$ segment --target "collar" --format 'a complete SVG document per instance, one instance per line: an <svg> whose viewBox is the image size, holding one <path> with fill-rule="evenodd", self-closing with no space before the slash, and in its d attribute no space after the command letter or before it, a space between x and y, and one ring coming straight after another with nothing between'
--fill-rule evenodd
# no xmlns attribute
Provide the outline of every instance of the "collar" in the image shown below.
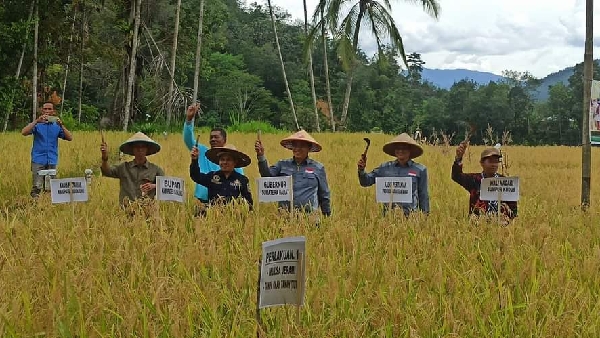
<svg viewBox="0 0 600 338"><path fill-rule="evenodd" d="M302 162L301 163L297 163L294 158L293 156L290 160L293 164L300 165L308 165L310 160L310 158L308 157Z"/></svg>
<svg viewBox="0 0 600 338"><path fill-rule="evenodd" d="M140 165L136 164L134 160L133 160L129 162L129 166L130 168L137 167L145 167L143 168L148 169L149 167L149 162L147 159L145 163Z"/></svg>
<svg viewBox="0 0 600 338"><path fill-rule="evenodd" d="M394 160L393 162L395 167L409 167L413 165L414 163L414 162L411 158L406 164L406 166L403 166L399 164L397 160Z"/></svg>
<svg viewBox="0 0 600 338"><path fill-rule="evenodd" d="M492 177L499 177L499 175L497 172L492 176L487 177L487 178ZM482 172L481 173L482 178L486 178L485 174L486 173Z"/></svg>

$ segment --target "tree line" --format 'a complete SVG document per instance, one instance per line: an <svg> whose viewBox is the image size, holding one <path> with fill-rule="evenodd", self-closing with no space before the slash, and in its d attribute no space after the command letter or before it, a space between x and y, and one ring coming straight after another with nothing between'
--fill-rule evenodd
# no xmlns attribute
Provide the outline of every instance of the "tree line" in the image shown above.
<svg viewBox="0 0 600 338"><path fill-rule="evenodd" d="M547 102L535 102L534 94L540 82L526 72L505 71L503 81L478 84L466 79L455 83L449 90L441 89L422 79L421 73L426 62L418 52L406 53L400 34L390 14L392 9L387 1L366 1L321 0L316 8L305 8L304 20L294 20L283 9L272 6L271 2L245 4L233 0L0 0L0 119L5 130L19 129L35 115L36 106L46 101L53 101L63 120L75 129L139 129L145 126L175 130L180 129L186 105L199 101L202 113L197 120L198 125L229 127L259 121L287 130L374 132L394 133L419 131L431 140L454 137L458 139L471 128L478 131L472 139L476 143L491 142L491 129L500 140L502 132L510 131L513 143L533 145L544 144L580 144L582 88L582 64L577 65L569 83L551 86ZM363 32L376 38L378 50L374 57L359 48ZM415 2L434 18L441 14L436 0L421 0ZM346 12L340 9L346 3L350 4Z"/></svg>

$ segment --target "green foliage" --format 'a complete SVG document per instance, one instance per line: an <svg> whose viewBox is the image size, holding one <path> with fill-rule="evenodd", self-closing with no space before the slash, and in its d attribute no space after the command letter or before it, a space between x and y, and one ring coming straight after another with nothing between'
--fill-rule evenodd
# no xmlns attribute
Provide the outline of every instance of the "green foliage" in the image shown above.
<svg viewBox="0 0 600 338"><path fill-rule="evenodd" d="M286 130L277 129L267 122L261 121L247 121L249 122L237 123L232 125L227 128L228 132L251 133L257 133L260 129L261 133L271 134L284 133L288 131Z"/></svg>
<svg viewBox="0 0 600 338"><path fill-rule="evenodd" d="M353 83L346 125L348 131L368 132L374 129L393 134L421 129L424 137L430 137L434 131L462 135L470 124L478 129L471 142L483 144L483 132L488 124L499 133L509 129L516 144L579 144L581 135L582 65L577 65L569 83L552 89L547 103L535 102L532 96L540 82L526 72L504 71L505 80L498 83L478 84L468 80L460 81L446 91L422 80L420 73L425 63L418 51L408 54L408 69L402 69L400 45L380 45L379 53L372 57L352 48L355 29L370 30L375 28L348 22L341 25L349 30L331 35L333 5L342 1L321 1L327 12L325 22L315 22L310 36L305 38L303 22L291 21L289 14L277 7L273 8L288 79L299 123L306 131L316 130L315 113L304 51L312 51L319 121L323 131L330 128L330 112L339 125L348 77L344 67L353 58ZM120 129L125 101L125 79L128 72L132 31L130 16L133 1L110 0L65 2L63 6L41 0L38 61L40 102L55 92L64 100L63 119L72 130L95 130L101 117L113 121L113 128ZM196 119L196 126L203 128L224 127L242 131L256 132L256 120L266 124L259 129L295 130L295 126L288 101L267 6L256 2L243 6L232 0L206 0L203 30L199 99L203 111ZM157 0L143 5L132 112L132 127L151 133L166 131L180 132L185 110L190 103L194 74L198 11L198 0L182 0L175 73L176 93L174 98L167 98L169 75L167 67L172 45L175 1ZM3 72L0 78L0 122L9 111L8 129L18 129L31 119L32 35L33 19L28 19L31 1L9 1L0 6L0 66ZM329 36L325 39L333 105L328 107L325 83L324 52L320 34L323 23ZM83 58L83 90L81 123L77 123L79 92L79 66ZM165 108L169 99L173 99L174 115L171 126L165 126ZM425 11L437 16L437 1L426 0ZM14 78L24 43L26 47L20 77ZM393 27L386 26L376 30L396 36ZM600 78L600 65L594 65L595 78ZM368 6L387 5L384 1L372 1ZM66 88L62 88L68 64L69 68ZM306 39L312 48L302 48ZM393 23L389 18L380 22Z"/></svg>

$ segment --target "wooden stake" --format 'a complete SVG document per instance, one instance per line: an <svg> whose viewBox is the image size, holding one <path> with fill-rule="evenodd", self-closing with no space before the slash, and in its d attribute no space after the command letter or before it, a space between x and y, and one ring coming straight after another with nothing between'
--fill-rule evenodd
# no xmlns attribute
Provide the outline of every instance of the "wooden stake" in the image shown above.
<svg viewBox="0 0 600 338"><path fill-rule="evenodd" d="M304 252L301 252L298 258L297 289L297 295L296 316L296 320L298 325L300 325L300 309L302 302L303 298L304 278Z"/></svg>
<svg viewBox="0 0 600 338"><path fill-rule="evenodd" d="M256 308L256 315L255 313L257 324L256 337L259 338L261 337L261 332L263 332L262 321L262 319L260 313L260 299L261 287L260 283L261 279L261 265L262 259L259 259L258 264L258 272L257 287Z"/></svg>

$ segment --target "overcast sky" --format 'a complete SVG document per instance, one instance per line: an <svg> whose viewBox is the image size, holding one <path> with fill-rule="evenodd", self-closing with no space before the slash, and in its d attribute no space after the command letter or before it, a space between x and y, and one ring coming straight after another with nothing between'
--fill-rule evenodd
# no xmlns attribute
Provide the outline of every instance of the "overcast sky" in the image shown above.
<svg viewBox="0 0 600 338"><path fill-rule="evenodd" d="M439 20L435 20L423 12L421 7L408 0L392 0L393 16L402 36L407 53L414 52L421 53L427 68L452 69L460 68L492 72L498 74L507 69L519 71L528 71L537 77L541 77L583 61L585 30L585 0L439 0L441 7ZM286 9L296 19L303 19L303 11L302 0L272 0L273 5ZM360 44L362 49L372 55L375 50L374 39L370 36L364 35ZM314 9L318 0L306 0L310 14ZM596 23L595 35L600 36L600 23ZM600 18L600 6L596 6L595 13ZM267 1L258 0L259 4Z"/></svg>

